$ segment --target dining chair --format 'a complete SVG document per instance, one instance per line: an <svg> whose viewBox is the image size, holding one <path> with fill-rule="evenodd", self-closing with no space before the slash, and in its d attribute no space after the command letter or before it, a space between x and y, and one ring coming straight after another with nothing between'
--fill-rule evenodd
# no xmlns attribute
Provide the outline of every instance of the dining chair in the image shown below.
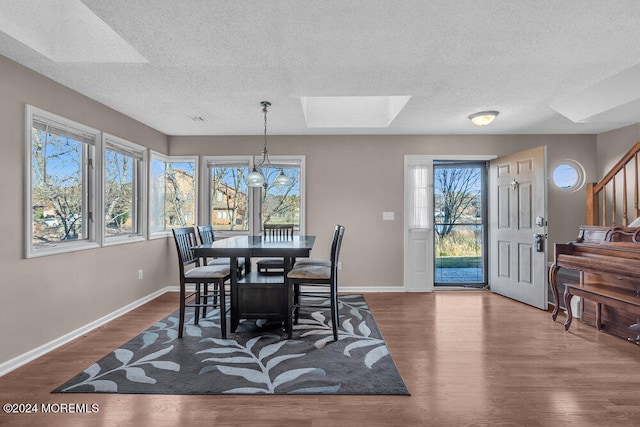
<svg viewBox="0 0 640 427"><path fill-rule="evenodd" d="M294 224L264 224L263 226L263 238L275 240L288 240L293 239L294 229ZM267 274L283 274L284 270L284 258L263 258L258 260L256 264L257 266L258 273Z"/></svg>
<svg viewBox="0 0 640 427"><path fill-rule="evenodd" d="M185 320L185 311L187 307L195 308L194 324L198 325L200 316L200 308L203 308L203 317L205 317L207 307L220 309L220 324L222 338L226 338L226 318L225 283L230 277L230 264L200 266L200 259L194 256L191 248L197 244L195 231L192 226L172 230L177 249L179 266L180 282L180 295L179 328L178 337L182 338ZM195 284L194 291L187 293L185 284ZM213 289L209 289L209 284L214 284Z"/></svg>
<svg viewBox="0 0 640 427"><path fill-rule="evenodd" d="M211 243L215 241L215 236L214 231L212 225L197 226L200 243ZM230 258L226 257L220 257L218 258L211 258L206 261L207 265L230 265ZM241 275L245 265L245 260L241 258L238 258L238 274Z"/></svg>
<svg viewBox="0 0 640 427"><path fill-rule="evenodd" d="M331 260L324 258L315 258L309 257L305 258L298 258L294 264L294 267L297 267L311 265L319 265L329 267L331 266ZM335 229L333 234L332 241L335 239L341 225L336 225Z"/></svg>
<svg viewBox="0 0 640 427"><path fill-rule="evenodd" d="M338 341L338 323L339 319L338 310L338 261L342 242L345 230L344 226L338 225L335 230L331 248L330 265L312 264L294 266L287 275L287 283L290 295L288 303L288 323L287 327L288 337L292 337L293 324L297 324L300 310L301 308L324 309L330 309L332 329L334 341ZM329 305L325 304L328 298ZM318 298L323 299L318 302Z"/></svg>

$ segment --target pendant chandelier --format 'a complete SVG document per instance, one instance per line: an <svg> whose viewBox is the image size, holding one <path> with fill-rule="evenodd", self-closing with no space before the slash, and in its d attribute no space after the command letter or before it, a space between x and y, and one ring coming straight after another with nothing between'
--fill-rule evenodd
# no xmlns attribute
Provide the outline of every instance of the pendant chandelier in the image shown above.
<svg viewBox="0 0 640 427"><path fill-rule="evenodd" d="M260 103L263 107L264 119L264 143L262 153L262 160L254 165L252 172L249 173L246 180L249 187L259 187L261 186L266 189L268 184L265 176L264 175L264 170L270 168L275 169L277 168L270 163L267 147L267 108L272 104L267 101L263 101ZM279 186L286 186L291 185L291 179L284 174L283 168L278 168L280 169L279 173L273 182L274 185Z"/></svg>

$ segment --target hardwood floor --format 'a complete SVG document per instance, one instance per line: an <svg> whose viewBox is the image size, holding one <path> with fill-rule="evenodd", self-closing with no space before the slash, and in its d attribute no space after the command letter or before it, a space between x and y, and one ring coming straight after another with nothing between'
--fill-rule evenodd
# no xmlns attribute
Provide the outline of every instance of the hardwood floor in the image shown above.
<svg viewBox="0 0 640 427"><path fill-rule="evenodd" d="M136 310L0 378L0 399L1 403L72 404L98 404L98 413L0 414L0 425L59 426L88 425L148 426L199 425L232 426L464 426L468 425L577 426L639 425L640 416L640 347L576 322L568 333L563 330L564 316L553 322L550 314L485 291L441 291L432 293L366 293L366 298L411 396L198 396L87 394L51 394L50 391L176 308L177 295L166 294Z"/></svg>

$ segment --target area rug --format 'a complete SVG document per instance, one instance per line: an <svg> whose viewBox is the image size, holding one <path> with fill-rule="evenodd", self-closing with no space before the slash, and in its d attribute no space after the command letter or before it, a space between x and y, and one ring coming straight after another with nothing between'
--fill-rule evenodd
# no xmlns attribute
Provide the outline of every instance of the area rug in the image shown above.
<svg viewBox="0 0 640 427"><path fill-rule="evenodd" d="M61 393L94 393L203 395L212 394L347 394L370 395L405 395L409 394L363 296L359 295L339 295L339 340L334 343L330 322L329 310L320 310L301 314L298 325L294 326L293 339L287 340L281 324L270 324L263 321L247 320L241 322L236 332L227 335L227 339L220 339L219 311L212 311L197 325L193 325L193 317L188 319L183 338L178 338L178 311L174 312L53 391Z"/></svg>

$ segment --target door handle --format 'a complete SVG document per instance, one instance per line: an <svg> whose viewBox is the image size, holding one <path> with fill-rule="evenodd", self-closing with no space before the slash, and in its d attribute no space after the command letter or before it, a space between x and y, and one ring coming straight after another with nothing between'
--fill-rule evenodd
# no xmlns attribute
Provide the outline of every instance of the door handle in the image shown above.
<svg viewBox="0 0 640 427"><path fill-rule="evenodd" d="M536 247L536 251L539 252L543 252L544 250L544 237L541 233L537 233L533 235L534 239L534 242Z"/></svg>

